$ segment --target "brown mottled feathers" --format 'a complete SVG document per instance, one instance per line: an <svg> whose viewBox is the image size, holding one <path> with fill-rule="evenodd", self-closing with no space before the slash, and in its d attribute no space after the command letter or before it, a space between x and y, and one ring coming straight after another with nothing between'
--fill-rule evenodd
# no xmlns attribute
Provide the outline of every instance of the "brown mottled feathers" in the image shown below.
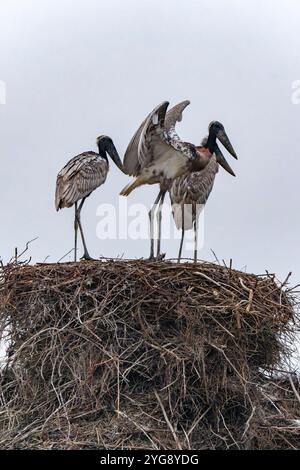
<svg viewBox="0 0 300 470"><path fill-rule="evenodd" d="M209 160L209 162L203 170L187 174L177 178L173 182L169 192L171 202L173 211L174 220L178 229L182 227L182 204L186 205L185 210L186 214L185 219L185 229L187 230L192 228L192 209L193 205L204 205L206 202L214 185L215 177L218 171L219 166L214 155ZM197 212L198 216L201 208Z"/></svg>
<svg viewBox="0 0 300 470"><path fill-rule="evenodd" d="M57 175L55 201L56 211L65 207L70 207L79 200L87 196L98 187L104 183L106 179L108 171L108 162L97 153L90 151L78 155L71 159L62 169Z"/></svg>

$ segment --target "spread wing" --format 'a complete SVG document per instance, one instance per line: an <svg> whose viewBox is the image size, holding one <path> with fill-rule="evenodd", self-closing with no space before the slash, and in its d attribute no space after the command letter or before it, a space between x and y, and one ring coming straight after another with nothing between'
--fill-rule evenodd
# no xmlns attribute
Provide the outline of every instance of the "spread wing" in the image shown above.
<svg viewBox="0 0 300 470"><path fill-rule="evenodd" d="M147 117L142 123L132 138L127 148L123 162L126 173L130 175L137 176L148 165L152 162L160 158L163 154L167 154L171 155L174 151L183 153L189 159L194 157L193 147L191 144L181 141L175 129L176 123L181 121L183 111L190 102L186 100L177 104L167 112L168 102L166 101L157 106Z"/></svg>
<svg viewBox="0 0 300 470"><path fill-rule="evenodd" d="M166 142L164 131L164 123L167 107L170 104L166 101L155 107L142 123L132 138L126 150L123 162L126 174L137 176L143 168L154 158L152 140L153 138L157 138L156 143L162 142Z"/></svg>
<svg viewBox="0 0 300 470"><path fill-rule="evenodd" d="M186 100L179 103L170 109L167 113L165 119L165 127L167 134L168 132L169 137L175 140L181 140L177 133L175 128L176 124L182 120L182 117L184 109L190 104L190 100Z"/></svg>
<svg viewBox="0 0 300 470"><path fill-rule="evenodd" d="M108 170L108 162L98 154L94 152L85 152L72 158L62 169L57 176L55 198L56 209L58 210L64 207L70 207L77 201L87 196L98 187L105 182Z"/></svg>

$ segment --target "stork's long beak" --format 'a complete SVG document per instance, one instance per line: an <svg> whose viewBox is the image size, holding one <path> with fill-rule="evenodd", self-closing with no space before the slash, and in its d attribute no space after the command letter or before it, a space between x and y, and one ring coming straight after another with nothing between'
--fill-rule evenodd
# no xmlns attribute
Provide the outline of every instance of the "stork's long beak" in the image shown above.
<svg viewBox="0 0 300 470"><path fill-rule="evenodd" d="M225 131L226 130L220 130L217 134L217 136L218 140L222 143L228 152L236 159L238 159L237 155Z"/></svg>
<svg viewBox="0 0 300 470"><path fill-rule="evenodd" d="M217 144L215 146L214 152L216 156L217 162L229 173L233 176L236 176L232 169L226 160L223 154Z"/></svg>
<svg viewBox="0 0 300 470"><path fill-rule="evenodd" d="M110 143L107 147L106 149L108 153L118 168L124 173L125 173L125 170L123 164L115 147L113 143Z"/></svg>

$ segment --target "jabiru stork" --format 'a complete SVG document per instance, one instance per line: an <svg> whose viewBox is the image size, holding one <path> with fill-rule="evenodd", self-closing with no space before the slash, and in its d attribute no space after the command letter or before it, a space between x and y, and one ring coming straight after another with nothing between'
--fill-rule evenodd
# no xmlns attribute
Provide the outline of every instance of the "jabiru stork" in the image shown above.
<svg viewBox="0 0 300 470"><path fill-rule="evenodd" d="M161 208L165 195L177 177L197 171L202 171L209 162L217 137L222 142L226 148L233 150L224 128L219 128L218 123L211 125L209 134L207 151L198 151L196 146L188 142L182 141L175 130L176 123L182 119L182 112L190 102L186 100L175 106L167 112L169 102L165 101L155 107L142 123L130 141L126 151L123 164L126 173L136 177L128 185L124 187L120 194L126 196L139 186L146 184L160 184L160 191L149 213L151 242L149 259L154 259L153 211L158 203L158 224L159 228L156 259L160 259L164 255L160 254L161 222ZM228 171L226 165L228 165L225 159L221 159L217 156L221 165Z"/></svg>
<svg viewBox="0 0 300 470"><path fill-rule="evenodd" d="M175 179L169 189L173 217L177 228L181 230L181 239L178 257L178 262L180 262L182 251L185 230L194 229L194 262L197 262L197 241L198 229L197 225L199 216L210 194L213 187L216 175L219 169L219 165L222 165L225 170L233 176L235 175L232 169L226 160L215 139L210 136L216 135L225 147L234 158L238 158L229 140L224 137L225 130L223 125L216 120L209 125L209 136L203 139L201 146L196 147L197 152L209 154L209 160L205 168L199 171L189 173Z"/></svg>
<svg viewBox="0 0 300 470"><path fill-rule="evenodd" d="M80 216L83 205L87 197L97 188L105 182L109 169L109 163L107 155L109 155L120 170L124 172L124 168L114 144L110 137L103 135L97 138L98 153L91 151L84 152L72 158L61 170L57 176L55 198L55 205L57 211L63 208L75 205L75 210L74 229L75 233L74 254L74 260L77 261L77 232L79 227L81 235L84 251L82 259L88 260L92 259L89 254L86 244Z"/></svg>

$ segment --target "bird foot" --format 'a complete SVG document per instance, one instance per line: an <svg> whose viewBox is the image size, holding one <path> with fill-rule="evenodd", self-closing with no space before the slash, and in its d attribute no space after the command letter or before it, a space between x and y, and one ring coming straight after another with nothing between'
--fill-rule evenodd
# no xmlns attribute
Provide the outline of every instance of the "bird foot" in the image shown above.
<svg viewBox="0 0 300 470"><path fill-rule="evenodd" d="M81 256L80 260L84 260L88 261L95 260L95 259L91 257L88 253L84 253L82 257Z"/></svg>
<svg viewBox="0 0 300 470"><path fill-rule="evenodd" d="M147 259L150 261L162 261L164 259L166 254L164 253L160 253L162 254L158 254L155 258L155 256L151 256Z"/></svg>

